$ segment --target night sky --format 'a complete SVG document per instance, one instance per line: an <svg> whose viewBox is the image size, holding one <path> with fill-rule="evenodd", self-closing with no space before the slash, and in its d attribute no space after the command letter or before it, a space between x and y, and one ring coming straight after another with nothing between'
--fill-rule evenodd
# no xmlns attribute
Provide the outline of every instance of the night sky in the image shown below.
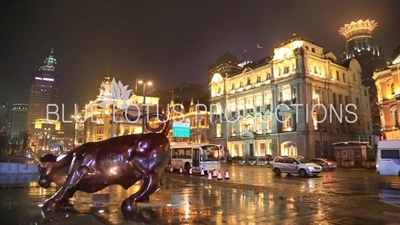
<svg viewBox="0 0 400 225"><path fill-rule="evenodd" d="M380 44L384 53L388 55L400 44L399 17L400 1L396 0L376 1L371 0L359 1L353 0L275 1L271 0L255 1L213 0L195 1L73 1L2 1L0 9L0 85L1 95L7 95L10 103L21 102L28 103L29 78L42 64L53 46L58 63L61 76L61 102L66 104L72 110L74 102L82 104L97 96L100 83L106 74L108 65L110 76L133 88L136 77L152 79L156 88L168 90L184 82L206 84L206 68L216 60L219 56L228 51L243 59L242 50L247 48L250 52L247 60L255 60L271 55L275 47L295 33L339 54L345 44L345 40L338 32L339 27L354 20L363 19L372 19L377 21L378 25L373 34L376 43ZM256 43L263 45L264 49L256 49Z"/></svg>

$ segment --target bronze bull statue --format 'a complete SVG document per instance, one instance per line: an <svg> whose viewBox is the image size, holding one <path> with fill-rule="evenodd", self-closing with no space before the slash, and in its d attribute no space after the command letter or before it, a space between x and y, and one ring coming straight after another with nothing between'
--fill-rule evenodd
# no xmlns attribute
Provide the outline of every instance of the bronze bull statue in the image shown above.
<svg viewBox="0 0 400 225"><path fill-rule="evenodd" d="M129 188L137 182L143 180L139 190L124 200L121 206L121 211L130 211L135 209L136 203L150 200L148 197L159 189L161 177L167 166L170 155L170 144L166 136L169 130L169 122L164 114L150 114L149 117L158 117L161 121L159 128L153 128L146 122L146 127L154 133L137 134L115 137L103 141L86 143L72 150L66 154L57 156L50 154L45 155L40 158L31 151L32 155L38 162L38 168L40 175L38 183L42 188L48 188L52 182L61 188L50 198L45 201L42 207L42 211L54 211L60 208L63 203L67 203L77 190L89 193L93 193L99 191L108 186L116 184L122 186L125 190ZM132 121L135 119L126 113L125 117Z"/></svg>

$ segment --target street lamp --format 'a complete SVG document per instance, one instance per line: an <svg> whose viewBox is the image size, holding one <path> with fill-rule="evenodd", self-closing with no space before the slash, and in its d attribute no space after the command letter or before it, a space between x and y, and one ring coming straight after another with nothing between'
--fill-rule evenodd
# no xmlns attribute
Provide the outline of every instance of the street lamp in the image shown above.
<svg viewBox="0 0 400 225"><path fill-rule="evenodd" d="M73 150L75 147L76 133L76 119L74 115L71 115L71 119L72 118L74 123L72 124L74 125L73 128L73 142L72 146Z"/></svg>
<svg viewBox="0 0 400 225"><path fill-rule="evenodd" d="M146 95L146 86L151 86L154 84L150 81L144 81L140 79L136 81L138 82L136 83L143 85L143 105L142 109L143 111L142 128L142 133L144 133L145 127L145 120L144 115L145 111Z"/></svg>

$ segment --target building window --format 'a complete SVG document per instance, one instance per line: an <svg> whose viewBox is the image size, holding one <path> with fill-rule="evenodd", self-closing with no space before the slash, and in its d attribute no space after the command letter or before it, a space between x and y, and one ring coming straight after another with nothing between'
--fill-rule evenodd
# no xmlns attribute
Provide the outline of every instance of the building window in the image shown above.
<svg viewBox="0 0 400 225"><path fill-rule="evenodd" d="M260 153L259 151L260 156L263 156L267 154L266 149L266 144L264 143L260 143Z"/></svg>
<svg viewBox="0 0 400 225"><path fill-rule="evenodd" d="M312 48L311 50L314 54L315 52L315 48Z"/></svg>
<svg viewBox="0 0 400 225"><path fill-rule="evenodd" d="M266 127L267 133L271 132L272 128L272 123L271 116L268 116L266 119L267 123L266 121Z"/></svg>
<svg viewBox="0 0 400 225"><path fill-rule="evenodd" d="M290 114L287 114L283 116L283 126L282 126L284 131L290 131L291 126L292 122L292 119Z"/></svg>
<svg viewBox="0 0 400 225"><path fill-rule="evenodd" d="M247 98L246 101L246 109L252 109L254 107L253 104L253 99L251 98Z"/></svg>
<svg viewBox="0 0 400 225"><path fill-rule="evenodd" d="M262 134L262 122L261 118L256 118L254 122L254 126L253 128L255 132L256 130L257 134Z"/></svg>
<svg viewBox="0 0 400 225"><path fill-rule="evenodd" d="M259 106L261 106L262 102L262 97L263 96L259 95L257 96L256 97L256 104L257 108Z"/></svg>
<svg viewBox="0 0 400 225"><path fill-rule="evenodd" d="M236 136L236 126L232 124L231 125L231 132L232 136Z"/></svg>
<svg viewBox="0 0 400 225"><path fill-rule="evenodd" d="M230 103L231 108L231 112L236 112L236 104L234 101Z"/></svg>
<svg viewBox="0 0 400 225"><path fill-rule="evenodd" d="M291 89L289 88L285 88L283 91L282 93L281 91L282 95L281 100L286 101L292 100L291 99Z"/></svg>
<svg viewBox="0 0 400 225"><path fill-rule="evenodd" d="M270 80L271 78L271 74L269 73L267 73L266 80Z"/></svg>
<svg viewBox="0 0 400 225"><path fill-rule="evenodd" d="M353 75L353 81L357 82L356 81L356 77L354 73Z"/></svg>
<svg viewBox="0 0 400 225"><path fill-rule="evenodd" d="M332 103L333 101L333 105L336 109L336 101L337 101L336 97L336 93L333 93L333 96Z"/></svg>
<svg viewBox="0 0 400 225"><path fill-rule="evenodd" d="M251 85L251 81L249 77L247 80L247 85Z"/></svg>
<svg viewBox="0 0 400 225"><path fill-rule="evenodd" d="M103 134L104 132L104 128L102 127L97 127L97 131L96 129L97 134Z"/></svg>
<svg viewBox="0 0 400 225"><path fill-rule="evenodd" d="M215 131L216 137L222 137L222 128L221 124L216 124L216 130Z"/></svg>
<svg viewBox="0 0 400 225"><path fill-rule="evenodd" d="M265 93L265 103L266 105L271 104L272 104L272 94L271 93L267 93L266 95Z"/></svg>
<svg viewBox="0 0 400 225"><path fill-rule="evenodd" d="M232 86L231 90L235 90L235 84L232 84Z"/></svg>
<svg viewBox="0 0 400 225"><path fill-rule="evenodd" d="M339 71L336 71L336 79L339 80L340 80Z"/></svg>
<svg viewBox="0 0 400 225"><path fill-rule="evenodd" d="M391 83L390 87L391 89L391 94L394 95L395 93L395 88L394 83Z"/></svg>
<svg viewBox="0 0 400 225"><path fill-rule="evenodd" d="M284 74L288 74L289 72L289 67L288 66L284 68Z"/></svg>
<svg viewBox="0 0 400 225"><path fill-rule="evenodd" d="M342 77L344 82L346 82L346 76L344 72L342 75Z"/></svg>
<svg viewBox="0 0 400 225"><path fill-rule="evenodd" d="M257 76L257 83L260 83L261 81L261 77L259 76Z"/></svg>
<svg viewBox="0 0 400 225"><path fill-rule="evenodd" d="M359 106L359 100L360 99L356 98L356 105Z"/></svg>

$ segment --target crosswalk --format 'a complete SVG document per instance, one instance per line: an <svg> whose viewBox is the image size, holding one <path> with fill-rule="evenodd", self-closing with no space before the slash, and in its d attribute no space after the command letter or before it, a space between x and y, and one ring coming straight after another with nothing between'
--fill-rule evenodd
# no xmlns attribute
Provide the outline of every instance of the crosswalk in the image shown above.
<svg viewBox="0 0 400 225"><path fill-rule="evenodd" d="M398 182L391 182L385 187L380 189L380 197L383 202L400 207L400 181Z"/></svg>

